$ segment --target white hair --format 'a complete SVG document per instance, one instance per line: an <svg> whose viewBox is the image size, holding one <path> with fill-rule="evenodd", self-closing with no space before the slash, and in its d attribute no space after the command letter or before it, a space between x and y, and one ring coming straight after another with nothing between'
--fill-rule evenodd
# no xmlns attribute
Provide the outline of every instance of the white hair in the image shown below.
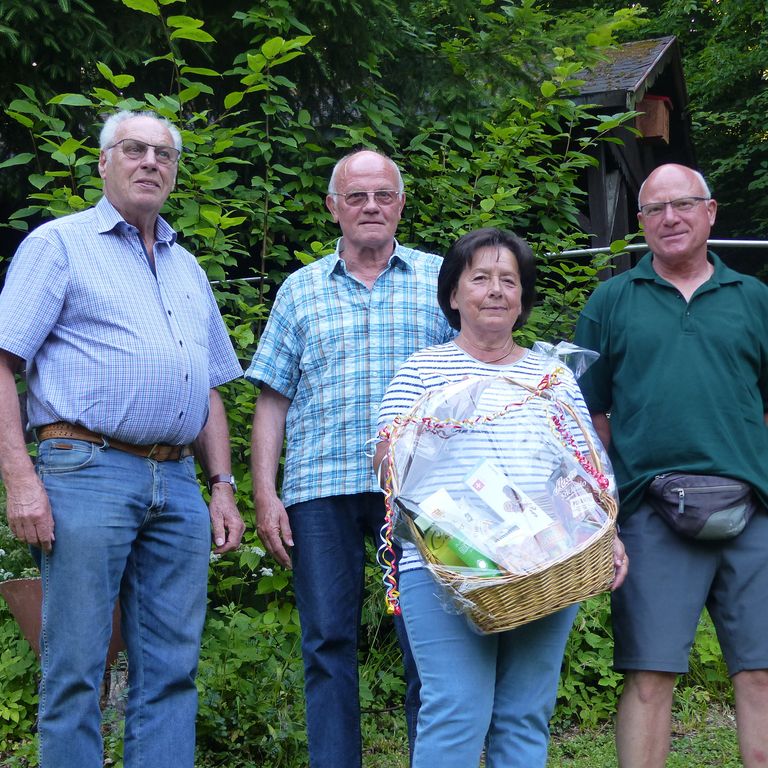
<svg viewBox="0 0 768 768"><path fill-rule="evenodd" d="M367 149L360 149L346 155L341 158L334 166L330 179L328 189L328 194L335 194L337 191L337 183L339 175L346 163L361 152L372 152L390 163L395 173L398 187L397 191L401 194L404 192L404 184L400 170L396 163L390 158L382 153L375 150Z"/></svg>
<svg viewBox="0 0 768 768"><path fill-rule="evenodd" d="M123 110L109 116L104 123L100 133L100 149L104 151L113 145L118 126L127 120L142 117L150 118L156 120L160 123L168 130L171 135L174 147L181 153L182 149L182 140L179 130L171 122L151 111L135 111Z"/></svg>
<svg viewBox="0 0 768 768"><path fill-rule="evenodd" d="M685 166L680 167L684 167L693 174L698 181L703 191L703 196L707 199L711 199L712 195L709 187L704 177L700 172ZM649 175L642 184L638 192L637 201L638 199L638 211L641 207L640 199L641 200L645 186L647 182L652 174Z"/></svg>

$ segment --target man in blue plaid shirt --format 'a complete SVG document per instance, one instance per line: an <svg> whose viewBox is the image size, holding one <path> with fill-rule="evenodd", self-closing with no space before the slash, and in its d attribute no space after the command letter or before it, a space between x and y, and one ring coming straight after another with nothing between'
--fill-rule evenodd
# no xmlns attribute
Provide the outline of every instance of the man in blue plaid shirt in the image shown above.
<svg viewBox="0 0 768 768"><path fill-rule="evenodd" d="M120 597L123 637L129 654L129 680L123 760L126 768L144 766L194 768L196 699L195 675L207 600L207 579L212 533L217 554L238 547L244 527L234 500L227 419L217 387L243 374L203 270L159 213L175 183L182 146L178 129L153 114L122 111L108 118L101 132L99 166L105 194L94 208L45 223L27 236L13 259L0 300L0 470L7 492L7 517L14 536L40 550L43 597L39 723L41 768L102 768L99 697L116 597ZM27 452L13 374L25 363L28 383L27 420L39 443L34 465ZM196 476L193 451L208 475L211 500L206 506Z"/></svg>
<svg viewBox="0 0 768 768"><path fill-rule="evenodd" d="M449 340L454 334L437 305L436 284L441 258L400 245L394 238L406 199L400 170L390 158L364 149L341 158L333 170L325 203L342 232L335 253L297 271L286 279L278 292L268 322L246 377L261 388L255 411L252 444L252 469L258 532L266 547L282 566L293 569L295 594L301 621L309 750L311 768L357 768L362 764L357 662L358 635L362 600L366 535L377 536L384 519L384 501L366 452L366 442L375 436L378 408L386 387L402 362L415 350ZM414 735L418 704L418 679L400 619L395 624L404 650L407 682L406 713L410 741ZM281 500L274 485L285 437L287 441Z"/></svg>

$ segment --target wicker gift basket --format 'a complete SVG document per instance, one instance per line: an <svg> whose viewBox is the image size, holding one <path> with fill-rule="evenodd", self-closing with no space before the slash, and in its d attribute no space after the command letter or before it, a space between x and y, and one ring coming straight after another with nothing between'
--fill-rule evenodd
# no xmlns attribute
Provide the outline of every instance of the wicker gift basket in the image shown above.
<svg viewBox="0 0 768 768"><path fill-rule="evenodd" d="M590 422L583 418L559 375L563 367L555 367L536 384L503 376L470 378L429 391L417 401L409 413L396 419L389 429L389 466L386 490L390 531L414 544L444 593L446 606L464 614L480 633L492 633L514 628L606 590L614 578L613 545L617 507L609 462Z"/></svg>

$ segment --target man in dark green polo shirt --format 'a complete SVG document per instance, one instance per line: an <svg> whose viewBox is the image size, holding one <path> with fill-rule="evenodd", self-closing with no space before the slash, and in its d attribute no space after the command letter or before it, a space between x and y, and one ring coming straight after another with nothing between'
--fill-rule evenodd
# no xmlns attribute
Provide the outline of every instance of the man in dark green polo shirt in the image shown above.
<svg viewBox="0 0 768 768"><path fill-rule="evenodd" d="M619 519L630 565L627 581L612 597L616 668L625 671L625 684L619 707L615 734L620 768L663 768L669 749L672 699L676 675L688 671L688 657L703 606L710 610L734 686L740 749L745 766L765 765L768 758L768 613L763 604L768 592L768 426L768 286L728 268L706 247L717 206L701 174L677 164L658 167L640 188L640 219L650 251L633 269L600 285L588 302L577 325L576 344L599 351L602 357L579 380L598 432L610 450L621 498ZM739 537L704 543L675 533L646 502L647 486L657 475L672 472L732 477L752 485L760 507Z"/></svg>

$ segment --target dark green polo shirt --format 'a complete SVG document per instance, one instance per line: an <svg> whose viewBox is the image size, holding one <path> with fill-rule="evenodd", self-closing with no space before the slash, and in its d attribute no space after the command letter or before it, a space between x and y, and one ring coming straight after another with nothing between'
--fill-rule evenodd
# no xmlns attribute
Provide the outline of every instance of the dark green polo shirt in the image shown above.
<svg viewBox="0 0 768 768"><path fill-rule="evenodd" d="M650 252L632 269L600 284L588 301L577 324L575 344L600 352L600 359L581 377L580 382L590 412L610 413L611 437L610 455L620 491L620 520L635 511L649 483L658 474L674 471L728 476L746 481L756 489L764 502L768 501L768 430L763 417L768 408L768 287L755 278L732 271L712 252L707 256L714 266L713 276L695 291L688 304L677 289L653 271Z"/></svg>

